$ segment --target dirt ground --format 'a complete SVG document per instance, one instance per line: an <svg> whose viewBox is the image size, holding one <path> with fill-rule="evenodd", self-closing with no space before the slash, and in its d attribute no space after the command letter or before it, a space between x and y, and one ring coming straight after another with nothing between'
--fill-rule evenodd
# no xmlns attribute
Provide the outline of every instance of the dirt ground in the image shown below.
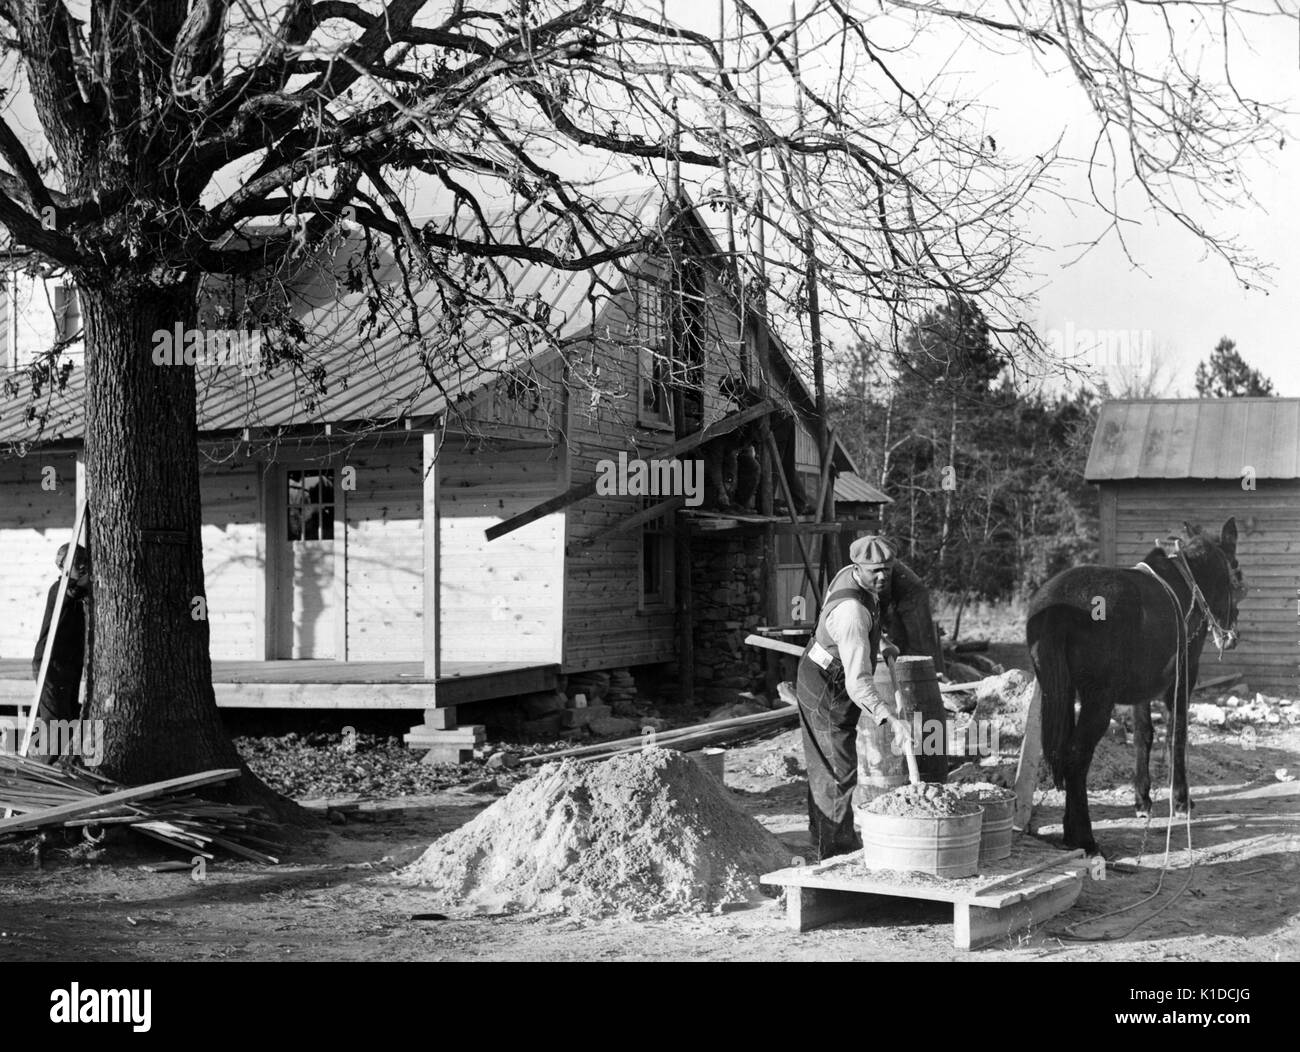
<svg viewBox="0 0 1300 1052"><path fill-rule="evenodd" d="M1171 868L1154 900L1076 932L1106 941L1072 941L1064 928L1139 901L1157 889L1165 853L1164 793L1148 830L1133 815L1130 801L1131 749L1112 737L1103 742L1090 781L1093 824L1104 851L1124 869L1087 882L1074 909L1000 946L963 954L952 947L951 906L881 898L863 918L800 934L785 928L783 906L778 899L724 913L645 921L496 916L470 919L415 920L431 908L420 890L398 886L388 874L418 856L434 838L468 820L500 794L458 790L425 797L366 802L345 825L327 825L277 868L218 861L198 883L187 873L150 874L138 865L167 857L132 839L88 863L68 851L48 850L41 870L13 849L0 855L0 961L343 960L976 960L1300 960L1300 781L1280 781L1276 769L1300 773L1300 726L1261 730L1253 749L1244 749L1238 737L1195 727L1189 765L1195 808L1191 829L1194 867L1189 871L1182 823L1173 831ZM727 777L734 802L769 828L798 856L807 853L801 750L795 730L730 750ZM1045 790L1034 817L1038 833L1050 839L1060 835L1061 794ZM1128 928L1175 898L1172 905L1128 935ZM1164 764L1153 754L1153 783L1166 777ZM1015 743L1003 743L1004 758L1013 761Z"/></svg>

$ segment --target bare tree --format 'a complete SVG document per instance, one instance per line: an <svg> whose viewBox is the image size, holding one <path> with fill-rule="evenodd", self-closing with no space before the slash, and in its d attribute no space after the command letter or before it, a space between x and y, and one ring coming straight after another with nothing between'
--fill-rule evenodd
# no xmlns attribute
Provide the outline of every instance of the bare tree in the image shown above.
<svg viewBox="0 0 1300 1052"><path fill-rule="evenodd" d="M1147 340L1135 353L1113 364L1098 383L1098 393L1104 398L1127 399L1153 399L1173 396L1175 389L1172 352L1167 344L1156 345Z"/></svg>
<svg viewBox="0 0 1300 1052"><path fill-rule="evenodd" d="M1022 47L1070 69L1099 117L1099 143L1124 156L1146 194L1244 274L1252 262L1178 203L1187 189L1218 205L1246 147L1278 138L1266 107L1236 93L1228 76L1182 65L1187 32L1228 52L1250 3L1054 1L983 4L977 14L929 3L808 0L796 18L767 20L747 0L730 0L729 52L671 5L641 0L105 0L0 0L6 62L25 76L44 142L26 142L15 119L0 127L0 220L14 243L69 271L83 293L85 337L87 490L98 588L93 714L110 714L105 771L132 782L237 761L212 701L207 622L190 618L191 599L203 595L194 367L155 367L148 352L153 332L195 323L203 279L218 275L237 291L228 301L258 324L281 320L288 334L269 366L296 370L308 388L329 382L295 344L286 277L331 257L345 223L358 223L364 247L344 281L372 285L375 319L423 346L426 389L486 353L477 336L490 321L518 348L558 343L544 303L514 297L511 265L521 261L598 276L661 242L665 231L606 203L591 173L638 174L666 185L671 170L695 200L720 207L743 235L762 222L765 266L736 267L737 283L760 289L773 316L798 318L809 300L807 255L815 255L823 311L883 319L903 331L915 310L956 295L980 304L996 333L1019 331L1002 304L1018 245L1020 207L1054 157L1018 162L996 148L965 104L940 88L906 45L932 32L964 32L992 55ZM441 293L441 315L423 320L411 307L410 287L431 281ZM447 218L417 223L411 205L435 191ZM53 357L33 369L32 381L57 378Z"/></svg>

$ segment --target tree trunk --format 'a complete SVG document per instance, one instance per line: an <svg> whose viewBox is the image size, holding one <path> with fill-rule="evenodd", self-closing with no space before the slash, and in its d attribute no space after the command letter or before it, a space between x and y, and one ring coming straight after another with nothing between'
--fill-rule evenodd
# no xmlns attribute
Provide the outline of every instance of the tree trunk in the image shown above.
<svg viewBox="0 0 1300 1052"><path fill-rule="evenodd" d="M966 589L962 589L961 596L955 616L952 639L954 647L959 640L962 616L970 594Z"/></svg>
<svg viewBox="0 0 1300 1052"><path fill-rule="evenodd" d="M98 286L88 282L82 293L86 344L86 458L95 624L91 718L104 719L104 775L132 785L222 767L243 767L245 776L225 795L270 806L286 818L298 809L271 792L245 768L222 723L212 687L202 554L194 366L153 362L153 333L188 329L194 321L194 285L160 288L145 284Z"/></svg>
<svg viewBox="0 0 1300 1052"><path fill-rule="evenodd" d="M886 409L884 435L882 455L882 466L880 476L880 488L882 492L887 490L892 450L890 444L892 433L895 393L894 388L891 384L889 397Z"/></svg>
<svg viewBox="0 0 1300 1052"><path fill-rule="evenodd" d="M954 489L945 485L944 489L941 531L938 550L937 564L942 573L945 569L945 561L947 557L949 540L951 529ZM957 397L955 391L951 400L951 407L947 471L955 471L955 456L957 421ZM950 476L949 481L955 486L955 477Z"/></svg>

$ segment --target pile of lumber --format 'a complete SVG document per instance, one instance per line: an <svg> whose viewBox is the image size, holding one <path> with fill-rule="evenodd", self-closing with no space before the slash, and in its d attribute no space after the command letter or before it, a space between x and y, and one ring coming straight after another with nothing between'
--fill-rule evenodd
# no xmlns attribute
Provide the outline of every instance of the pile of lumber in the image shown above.
<svg viewBox="0 0 1300 1052"><path fill-rule="evenodd" d="M650 745L687 752L696 750L726 739L763 732L797 718L798 708L787 705L770 711L657 732L652 737L645 735L613 740L555 752L542 753L522 758L524 764L549 762L569 758L577 760L603 760L619 753L641 749Z"/></svg>
<svg viewBox="0 0 1300 1052"><path fill-rule="evenodd" d="M195 796L193 790L239 778L237 769L216 770L128 788L83 768L69 769L6 754L0 758L0 806L8 816L0 820L0 840L30 834L49 828L121 825L186 852L213 860L215 848L265 865L279 862L260 848L279 850L279 845L263 836L275 827L250 806L217 803Z"/></svg>

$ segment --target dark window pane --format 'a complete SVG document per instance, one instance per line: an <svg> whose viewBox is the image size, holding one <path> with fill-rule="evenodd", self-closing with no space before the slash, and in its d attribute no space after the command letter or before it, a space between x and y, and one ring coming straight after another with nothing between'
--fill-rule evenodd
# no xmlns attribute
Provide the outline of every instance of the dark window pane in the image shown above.
<svg viewBox="0 0 1300 1052"><path fill-rule="evenodd" d="M307 501L303 483L303 472L294 470L286 471L287 489L287 540L292 541L298 541L303 538L302 525L302 507Z"/></svg>
<svg viewBox="0 0 1300 1052"><path fill-rule="evenodd" d="M321 508L321 540L328 540L332 541L334 538L334 508L331 504Z"/></svg>
<svg viewBox="0 0 1300 1052"><path fill-rule="evenodd" d="M644 598L649 599L657 597L659 586L658 558L660 546L658 537L652 534L643 532L643 581L642 585Z"/></svg>
<svg viewBox="0 0 1300 1052"><path fill-rule="evenodd" d="M313 508L306 516L304 524L302 539L306 541L315 541L320 539L319 535L320 515L318 509Z"/></svg>
<svg viewBox="0 0 1300 1052"><path fill-rule="evenodd" d="M318 503L332 505L334 501L334 469L326 469L319 474L318 489Z"/></svg>

